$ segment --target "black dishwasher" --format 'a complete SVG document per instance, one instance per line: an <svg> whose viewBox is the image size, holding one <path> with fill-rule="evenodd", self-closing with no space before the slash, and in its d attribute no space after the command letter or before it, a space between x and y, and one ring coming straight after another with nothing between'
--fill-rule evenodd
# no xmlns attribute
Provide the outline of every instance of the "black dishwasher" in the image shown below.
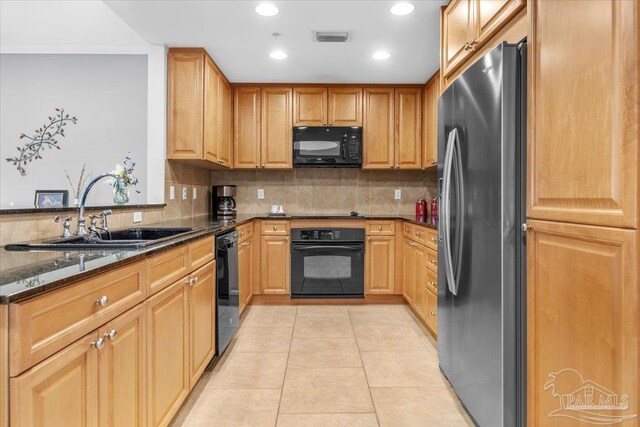
<svg viewBox="0 0 640 427"><path fill-rule="evenodd" d="M227 347L231 340L237 332L239 325L239 298L238 275L238 233L234 230L218 236L216 240L217 286L217 312L216 335L216 351L217 355L221 355Z"/></svg>

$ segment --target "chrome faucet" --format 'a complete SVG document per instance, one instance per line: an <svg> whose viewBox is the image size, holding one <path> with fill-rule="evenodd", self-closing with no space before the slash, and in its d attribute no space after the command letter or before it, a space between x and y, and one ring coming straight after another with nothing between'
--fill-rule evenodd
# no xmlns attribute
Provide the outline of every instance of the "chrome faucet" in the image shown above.
<svg viewBox="0 0 640 427"><path fill-rule="evenodd" d="M80 198L79 207L79 213L77 229L75 234L78 236L85 236L89 234L89 233L85 227L85 222L84 213L86 200L89 192L92 187L100 180L104 178L110 177L115 179L118 186L123 186L121 179L116 174L107 173L98 176L89 182L83 191Z"/></svg>

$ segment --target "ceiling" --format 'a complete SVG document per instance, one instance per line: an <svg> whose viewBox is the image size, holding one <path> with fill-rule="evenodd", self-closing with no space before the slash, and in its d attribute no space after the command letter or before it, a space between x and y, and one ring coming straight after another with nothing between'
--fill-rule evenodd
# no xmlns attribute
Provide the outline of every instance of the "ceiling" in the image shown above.
<svg viewBox="0 0 640 427"><path fill-rule="evenodd" d="M105 0L106 4L146 41L152 44L165 44L171 47L204 47L231 82L354 83L424 83L439 67L439 8L449 0L435 0L413 1L415 12L404 16L391 15L390 8L396 1L344 1L322 0L272 1L281 11L274 17L263 17L253 11L259 1L203 1ZM318 43L313 41L313 31L350 31L350 40L346 43ZM279 48L288 54L288 58L280 61L269 58L269 52ZM387 50L392 56L383 62L372 59L372 54L379 50ZM281 33L276 40L272 33Z"/></svg>
<svg viewBox="0 0 640 427"><path fill-rule="evenodd" d="M15 1L1 0L0 5L0 53L93 53L144 54L148 52L148 44L119 17L100 0L69 1L35 1L27 0Z"/></svg>

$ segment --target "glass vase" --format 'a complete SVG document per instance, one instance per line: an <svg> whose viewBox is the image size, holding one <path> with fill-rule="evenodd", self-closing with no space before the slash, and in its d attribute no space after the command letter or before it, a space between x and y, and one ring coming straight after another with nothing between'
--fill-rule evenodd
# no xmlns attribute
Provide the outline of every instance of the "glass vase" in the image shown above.
<svg viewBox="0 0 640 427"><path fill-rule="evenodd" d="M113 191L113 202L118 205L123 205L128 203L129 201L129 190L126 188L114 188Z"/></svg>

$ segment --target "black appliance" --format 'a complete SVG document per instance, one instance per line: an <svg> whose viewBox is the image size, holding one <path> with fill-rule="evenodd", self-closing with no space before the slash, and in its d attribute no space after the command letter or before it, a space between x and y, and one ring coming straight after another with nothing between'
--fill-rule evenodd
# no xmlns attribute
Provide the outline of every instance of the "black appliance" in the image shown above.
<svg viewBox="0 0 640 427"><path fill-rule="evenodd" d="M365 233L364 229L350 228L336 228L332 229L291 229L291 290L292 298L364 298L364 275Z"/></svg>
<svg viewBox="0 0 640 427"><path fill-rule="evenodd" d="M236 203L234 198L237 193L237 187L234 185L219 185L215 186L212 186L212 215L214 218L225 219L231 219L236 217Z"/></svg>
<svg viewBox="0 0 640 427"><path fill-rule="evenodd" d="M360 168L362 161L362 127L293 127L293 163L295 167L329 167Z"/></svg>
<svg viewBox="0 0 640 427"><path fill-rule="evenodd" d="M238 275L238 233L234 229L217 237L216 242L217 284L217 305L216 342L216 354L221 355L227 347L232 338L234 337L239 327L239 298Z"/></svg>
<svg viewBox="0 0 640 427"><path fill-rule="evenodd" d="M520 226L525 222L526 83L526 46L502 43L480 58L454 81L440 97L438 112L438 178L440 183L438 277L438 355L441 369L474 421L481 426L526 426L526 300L525 296L526 260L525 236Z"/></svg>

